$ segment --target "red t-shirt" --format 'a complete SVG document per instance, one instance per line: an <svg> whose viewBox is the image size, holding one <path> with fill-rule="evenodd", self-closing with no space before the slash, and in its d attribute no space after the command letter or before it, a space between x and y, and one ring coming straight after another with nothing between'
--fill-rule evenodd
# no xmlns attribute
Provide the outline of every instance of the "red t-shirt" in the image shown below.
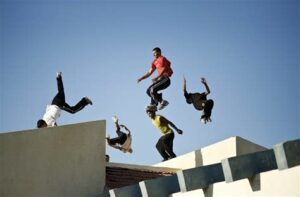
<svg viewBox="0 0 300 197"><path fill-rule="evenodd" d="M168 77L170 77L173 73L172 69L171 68L171 62L164 57L162 56L159 57L152 62L152 68L157 69L159 75L161 73L163 68L166 67L166 69L164 73L163 72L163 76Z"/></svg>

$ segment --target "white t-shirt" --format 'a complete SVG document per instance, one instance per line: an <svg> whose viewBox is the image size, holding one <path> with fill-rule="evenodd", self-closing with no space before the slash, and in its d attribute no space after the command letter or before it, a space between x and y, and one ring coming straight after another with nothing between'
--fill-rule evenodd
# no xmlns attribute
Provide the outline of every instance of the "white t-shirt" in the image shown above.
<svg viewBox="0 0 300 197"><path fill-rule="evenodd" d="M47 123L48 127L52 127L57 125L54 124L56 123L56 119L60 117L61 111L61 109L56 105L47 105L45 115L44 113L43 120Z"/></svg>
<svg viewBox="0 0 300 197"><path fill-rule="evenodd" d="M128 152L131 148L131 145L132 139L131 135L127 135L127 138L125 142L121 146L122 149L121 149L124 153Z"/></svg>

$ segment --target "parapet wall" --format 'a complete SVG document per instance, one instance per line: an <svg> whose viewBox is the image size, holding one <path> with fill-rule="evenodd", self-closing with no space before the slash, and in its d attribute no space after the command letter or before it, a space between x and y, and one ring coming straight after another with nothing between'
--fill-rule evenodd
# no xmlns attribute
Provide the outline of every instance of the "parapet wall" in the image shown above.
<svg viewBox="0 0 300 197"><path fill-rule="evenodd" d="M218 163L223 159L230 157L261 151L266 150L266 148L237 136L235 136L216 143L195 151L182 155L170 160L160 163L153 165L159 167L166 167L173 168L188 169L202 166L207 165Z"/></svg>
<svg viewBox="0 0 300 197"><path fill-rule="evenodd" d="M78 196L82 197L87 196L93 196L102 192L105 184L105 121L90 122L64 126L7 133L0 134L0 196L21 196L25 197L40 196Z"/></svg>

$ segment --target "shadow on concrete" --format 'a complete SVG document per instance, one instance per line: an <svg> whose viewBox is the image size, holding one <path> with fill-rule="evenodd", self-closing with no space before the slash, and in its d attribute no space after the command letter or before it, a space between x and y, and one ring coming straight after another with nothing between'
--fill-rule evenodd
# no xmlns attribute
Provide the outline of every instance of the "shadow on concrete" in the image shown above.
<svg viewBox="0 0 300 197"><path fill-rule="evenodd" d="M203 165L203 158L202 154L201 149L197 150L195 152L195 163L196 167L204 166Z"/></svg>
<svg viewBox="0 0 300 197"><path fill-rule="evenodd" d="M213 184L209 185L208 187L204 188L203 187L203 192L205 197L213 197Z"/></svg>
<svg viewBox="0 0 300 197"><path fill-rule="evenodd" d="M262 190L261 189L261 179L260 174L257 174L252 177L248 178L249 183L253 192L258 191Z"/></svg>

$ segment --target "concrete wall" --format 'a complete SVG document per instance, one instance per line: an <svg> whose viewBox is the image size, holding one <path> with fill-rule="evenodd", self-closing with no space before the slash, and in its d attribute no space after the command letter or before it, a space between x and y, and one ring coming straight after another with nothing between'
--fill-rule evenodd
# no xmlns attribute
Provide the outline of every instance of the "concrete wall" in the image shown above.
<svg viewBox="0 0 300 197"><path fill-rule="evenodd" d="M169 196L172 197L210 197L239 196L276 196L280 197L287 196L293 197L300 196L300 165L283 171L275 170L267 172L262 173L257 175L251 179L244 179L230 183L222 182L216 183L211 185L206 189L200 189L188 192L182 193L175 193Z"/></svg>
<svg viewBox="0 0 300 197"><path fill-rule="evenodd" d="M94 121L85 123L48 128L23 131L11 133L4 133L0 134L0 196L6 197L17 196L27 197L47 197L52 196L59 197L78 196L82 197L87 196L93 196L102 192L104 187L105 179L105 121Z"/></svg>
<svg viewBox="0 0 300 197"><path fill-rule="evenodd" d="M156 164L153 166L166 167L175 168L188 169L205 165L208 165L221 162L221 160L226 158L240 155L248 153L258 152L259 151L266 150L266 148L246 140L240 137L232 137L222 141L192 152L164 162Z"/></svg>

